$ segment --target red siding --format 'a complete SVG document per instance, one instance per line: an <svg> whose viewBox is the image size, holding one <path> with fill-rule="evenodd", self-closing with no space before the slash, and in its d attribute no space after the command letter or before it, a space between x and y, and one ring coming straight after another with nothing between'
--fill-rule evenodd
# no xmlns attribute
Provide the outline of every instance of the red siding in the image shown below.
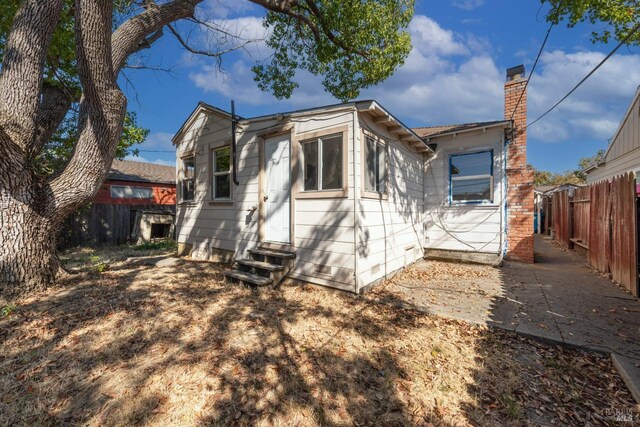
<svg viewBox="0 0 640 427"><path fill-rule="evenodd" d="M167 205L174 205L176 202L176 188L175 184L159 184L138 182L120 181L105 181L94 198L93 202L97 204L124 204L129 205L133 204L138 205L146 204ZM149 188L153 188L153 199L125 198L111 198L111 185Z"/></svg>

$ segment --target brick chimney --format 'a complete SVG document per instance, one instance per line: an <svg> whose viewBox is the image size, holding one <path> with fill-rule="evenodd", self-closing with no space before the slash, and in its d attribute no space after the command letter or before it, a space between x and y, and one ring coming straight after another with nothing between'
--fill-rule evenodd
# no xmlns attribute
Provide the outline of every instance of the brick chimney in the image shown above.
<svg viewBox="0 0 640 427"><path fill-rule="evenodd" d="M527 139L526 134L527 112L527 102L525 70L523 65L507 69L507 80L505 84L505 120L513 119L513 129L507 145L507 164L506 168L507 178L507 259L530 263L534 262L533 220L534 208L534 196L533 173L527 166ZM521 102L516 106L522 94Z"/></svg>

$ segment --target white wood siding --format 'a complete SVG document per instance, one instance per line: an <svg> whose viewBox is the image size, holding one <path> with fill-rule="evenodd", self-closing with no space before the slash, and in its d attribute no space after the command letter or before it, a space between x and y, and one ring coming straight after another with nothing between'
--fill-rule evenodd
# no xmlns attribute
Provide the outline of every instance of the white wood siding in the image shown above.
<svg viewBox="0 0 640 427"><path fill-rule="evenodd" d="M611 178L629 171L636 171L640 170L640 97L636 96L634 101L621 123L617 132L612 141L607 153L604 164L590 171L587 175L587 183L591 183Z"/></svg>
<svg viewBox="0 0 640 427"><path fill-rule="evenodd" d="M422 257L424 197L423 199L424 165L423 155L412 150L397 140L397 135L388 133L385 127L375 124L368 115L360 114L359 126L385 139L388 144L388 199L384 200L360 197L358 201L358 264L360 287L365 286L398 270ZM366 161L361 164L362 132L358 130L356 148L357 170L359 182L358 191L360 195L364 184L362 170L367 167Z"/></svg>
<svg viewBox="0 0 640 427"><path fill-rule="evenodd" d="M431 142L438 144L436 154L428 160L425 175L425 248L432 249L489 253L501 253L503 249L504 233L504 203L503 168L504 162L503 131L501 127L449 136L435 138ZM449 204L449 157L453 155L493 149L493 178L494 184L493 203L486 205L477 205L473 204L457 205Z"/></svg>
<svg viewBox="0 0 640 427"><path fill-rule="evenodd" d="M177 242L193 244L193 258L208 259L215 248L233 252L236 258L248 258L247 250L254 248L259 244L259 211L250 209L259 203L260 140L257 135L269 128L287 124L271 120L254 122L239 129L237 141L239 187L232 184L233 202L228 204L210 203L209 157L211 148L224 145L230 140L230 121L222 116L201 114L186 132L178 147L178 165L180 166L180 153L196 150L196 194L194 202L177 206ZM293 194L294 212L291 222L294 228L294 244L297 256L294 268L290 276L311 282L353 291L355 287L353 158L353 110L319 112L313 116L303 116L290 119L296 136L310 132L329 132L337 127L348 125L348 198L310 199L296 199ZM331 274L317 274L316 265L331 266Z"/></svg>

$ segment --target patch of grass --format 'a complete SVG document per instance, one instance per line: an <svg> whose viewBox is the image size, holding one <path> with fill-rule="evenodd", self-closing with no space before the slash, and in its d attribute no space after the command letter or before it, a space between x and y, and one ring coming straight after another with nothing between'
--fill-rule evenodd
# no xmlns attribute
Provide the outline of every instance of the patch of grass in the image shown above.
<svg viewBox="0 0 640 427"><path fill-rule="evenodd" d="M501 400L504 407L507 417L511 420L519 420L521 413L520 406L517 400L511 395L503 395Z"/></svg>
<svg viewBox="0 0 640 427"><path fill-rule="evenodd" d="M135 246L133 249L136 251L160 250L172 250L177 248L177 244L174 240L166 239L168 240L157 241L159 242L146 243L139 245Z"/></svg>
<svg viewBox="0 0 640 427"><path fill-rule="evenodd" d="M17 306L12 304L10 304L3 306L0 310L0 316L5 317L9 316L17 311Z"/></svg>

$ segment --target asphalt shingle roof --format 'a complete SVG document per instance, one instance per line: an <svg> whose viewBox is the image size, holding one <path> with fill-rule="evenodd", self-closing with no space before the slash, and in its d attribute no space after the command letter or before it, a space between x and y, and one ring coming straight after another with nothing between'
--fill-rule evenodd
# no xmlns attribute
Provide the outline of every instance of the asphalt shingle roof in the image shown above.
<svg viewBox="0 0 640 427"><path fill-rule="evenodd" d="M141 182L171 184L175 184L176 177L175 167L142 162L119 160L114 160L112 167L108 175L107 179L112 180Z"/></svg>
<svg viewBox="0 0 640 427"><path fill-rule="evenodd" d="M436 126L424 127L412 128L413 132L415 132L419 137L424 138L431 137L446 133L468 130L476 128L481 128L486 126L490 126L496 124L504 122L502 121L490 121L488 122L480 122L461 124L456 124Z"/></svg>

